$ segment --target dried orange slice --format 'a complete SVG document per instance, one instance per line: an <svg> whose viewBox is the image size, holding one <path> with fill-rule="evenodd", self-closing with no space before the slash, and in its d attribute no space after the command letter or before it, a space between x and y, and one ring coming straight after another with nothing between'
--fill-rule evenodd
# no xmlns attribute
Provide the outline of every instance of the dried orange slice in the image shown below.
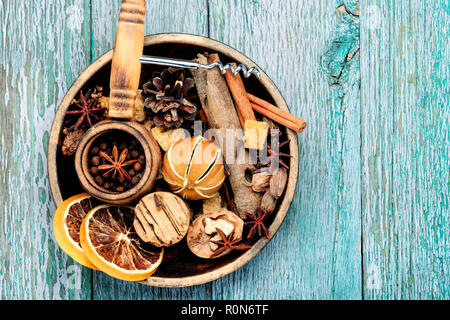
<svg viewBox="0 0 450 320"><path fill-rule="evenodd" d="M81 223L88 212L92 209L91 196L86 193L82 193L65 200L61 205L59 205L55 213L53 221L55 238L58 244L61 248L64 251L77 262L93 269L97 269L89 260L84 253L80 243L79 234Z"/></svg>
<svg viewBox="0 0 450 320"><path fill-rule="evenodd" d="M133 226L134 216L134 208L130 207L123 207L111 205L101 205L92 209L86 216L82 223L80 230L80 239L81 245L88 259L102 271L118 279L129 281L139 281L144 280L151 276L156 270L162 261L164 249L154 247L142 241L136 233Z"/></svg>

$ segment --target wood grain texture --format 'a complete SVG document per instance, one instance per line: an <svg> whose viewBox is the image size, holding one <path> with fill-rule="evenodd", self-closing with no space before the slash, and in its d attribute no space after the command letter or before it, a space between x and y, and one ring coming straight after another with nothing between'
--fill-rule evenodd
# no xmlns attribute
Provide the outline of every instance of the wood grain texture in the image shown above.
<svg viewBox="0 0 450 320"><path fill-rule="evenodd" d="M448 79L450 75L449 33L450 22L448 1L366 1L361 9L364 14L361 21L362 130L363 178L362 182L364 258L364 297L370 299L450 299L450 214L448 205L450 160L449 155L449 117L450 95Z"/></svg>
<svg viewBox="0 0 450 320"><path fill-rule="evenodd" d="M322 1L230 0L148 0L146 33L183 32L208 35L242 51L261 66L279 87L294 114L308 122L307 130L299 135L300 173L296 198L279 233L253 261L233 274L207 285L182 289L162 289L116 280L99 272L82 268L57 247L51 226L54 207L49 188L46 163L47 143L55 111L71 83L89 63L113 47L120 8L119 0L72 0L0 0L0 185L2 192L0 223L0 299L7 299L289 299L450 299L449 124L450 88L449 1L404 0L394 1L370 0L363 1L349 0Z"/></svg>
<svg viewBox="0 0 450 320"><path fill-rule="evenodd" d="M89 2L81 0L65 1L6 1L0 0L0 120L1 142L0 146L1 194L0 237L1 241L0 290L0 299L89 299L91 295L91 273L75 262L59 249L53 237L52 219L55 208L50 194L47 171L46 158L49 132L56 108L74 78L90 63L89 41Z"/></svg>
<svg viewBox="0 0 450 320"><path fill-rule="evenodd" d="M155 1L149 0L146 7L146 34L153 34L165 32L181 32L207 35L207 1L185 0L169 1L159 0ZM141 284L120 281L99 272L94 272L94 278L93 299L206 299L210 297L211 284L191 288L175 289L152 288ZM94 58L113 48L114 44L115 32L117 26L121 0L108 1L109 6L105 6L103 0L92 0L92 24L93 42L92 49Z"/></svg>
<svg viewBox="0 0 450 320"><path fill-rule="evenodd" d="M296 196L285 221L279 232L271 242L254 260L237 272L213 283L213 299L304 299L361 298L360 208L359 141L359 89L357 77L359 65L357 58L353 63L345 64L347 55L341 56L344 51L348 52L353 46L342 48L336 38L351 37L358 38L357 30L338 29L341 18L336 11L339 2L321 1L210 1L210 27L211 37L225 42L252 58L272 79L284 95L293 113L308 122L308 128L299 137L300 152L299 179ZM322 58L326 53L342 67L346 66L346 79L334 90L330 89L328 67L323 70Z"/></svg>
<svg viewBox="0 0 450 320"><path fill-rule="evenodd" d="M112 62L110 81L110 103L108 113L108 117L127 119L133 119L135 112L135 104L142 66L139 60L143 53L143 45L145 33L145 16L146 0L132 1L123 0L120 11L119 22L117 27L115 44Z"/></svg>

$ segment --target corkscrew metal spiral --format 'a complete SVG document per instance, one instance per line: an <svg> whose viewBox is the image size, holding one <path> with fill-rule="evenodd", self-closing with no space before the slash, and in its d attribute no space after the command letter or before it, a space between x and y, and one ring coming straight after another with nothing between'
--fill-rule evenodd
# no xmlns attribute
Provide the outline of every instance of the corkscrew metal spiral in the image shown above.
<svg viewBox="0 0 450 320"><path fill-rule="evenodd" d="M142 56L139 61L143 64L152 64L164 66L177 67L192 69L197 69L201 68L206 69L212 69L218 67L223 75L226 73L229 68L233 74L236 75L240 72L242 72L245 78L249 78L253 73L258 78L260 78L260 73L258 68L254 67L248 68L246 65L242 64L239 65L235 68L233 64L229 63L225 65L219 62L215 62L211 64L207 65L201 64L194 61L171 58L149 56Z"/></svg>

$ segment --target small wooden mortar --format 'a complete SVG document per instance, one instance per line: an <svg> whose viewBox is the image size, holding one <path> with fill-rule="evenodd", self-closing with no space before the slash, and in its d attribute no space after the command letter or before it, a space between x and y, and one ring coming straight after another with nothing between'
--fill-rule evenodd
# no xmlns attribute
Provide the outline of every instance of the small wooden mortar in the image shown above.
<svg viewBox="0 0 450 320"><path fill-rule="evenodd" d="M98 123L88 130L81 140L75 155L75 168L81 184L86 191L99 200L116 205L126 205L134 202L149 192L154 185L161 160L159 147L149 131L141 125L134 121L114 121L110 120ZM138 58L143 54L145 18L145 0L123 0L120 14L112 63L110 86L111 90L110 95L109 117L121 119L133 119L135 110L135 103L141 71L141 64ZM119 193L109 191L97 185L89 172L88 163L91 144L103 134L112 131L125 132L136 138L143 148L146 161L143 177L137 185L127 191Z"/></svg>
<svg viewBox="0 0 450 320"><path fill-rule="evenodd" d="M75 169L81 184L87 192L96 198L104 202L119 205L123 205L135 202L145 195L152 189L157 176L161 157L159 149L150 132L144 127L138 123L129 121L120 122L116 121L107 120L99 123L89 130L83 137L78 147L75 157ZM97 185L89 171L89 157L91 146L96 139L107 132L115 132L122 133L127 133L133 136L142 146L146 162L142 178L137 185L126 191L119 193L109 191Z"/></svg>

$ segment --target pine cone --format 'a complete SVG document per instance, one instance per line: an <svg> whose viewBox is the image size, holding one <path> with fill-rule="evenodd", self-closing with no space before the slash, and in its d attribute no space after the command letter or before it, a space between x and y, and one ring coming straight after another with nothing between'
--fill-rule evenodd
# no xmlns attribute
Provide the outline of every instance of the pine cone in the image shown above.
<svg viewBox="0 0 450 320"><path fill-rule="evenodd" d="M187 94L194 86L194 80L191 78L185 78L185 71L181 68L169 68L159 72L154 73L151 80L143 85L143 95L145 98L145 104L146 111L153 114L153 119L156 125L164 125L167 127L180 127L184 119L189 120L194 120L198 110L197 106L186 99Z"/></svg>

